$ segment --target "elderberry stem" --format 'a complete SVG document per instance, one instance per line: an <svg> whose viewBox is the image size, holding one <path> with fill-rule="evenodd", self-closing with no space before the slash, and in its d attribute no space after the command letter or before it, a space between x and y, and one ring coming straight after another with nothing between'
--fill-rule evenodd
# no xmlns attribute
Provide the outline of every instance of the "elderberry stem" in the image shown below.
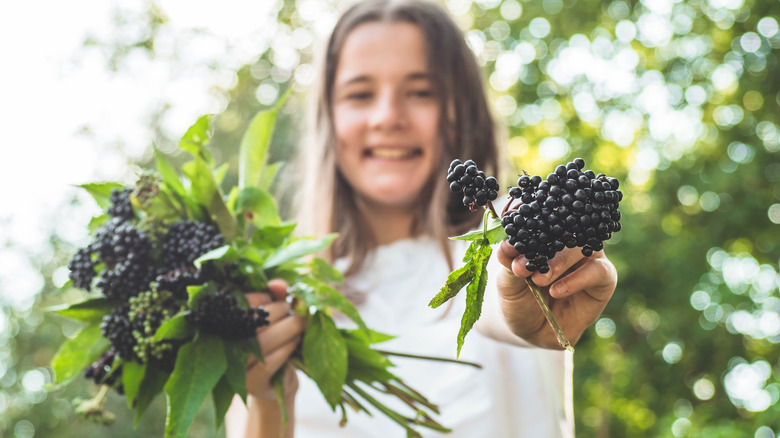
<svg viewBox="0 0 780 438"><path fill-rule="evenodd" d="M541 292L530 277L526 277L526 281L543 312L547 320L554 332L560 346L572 352L575 350L565 335L563 331L543 297Z"/></svg>
<svg viewBox="0 0 780 438"><path fill-rule="evenodd" d="M434 356L419 355L394 352L383 350L376 349L374 350L385 355L428 360L446 362L462 364L467 365L481 369L483 367L477 363L447 358Z"/></svg>
<svg viewBox="0 0 780 438"><path fill-rule="evenodd" d="M486 204L487 209L488 208L492 215L494 219L500 219L500 217L497 213L491 201L489 199Z"/></svg>

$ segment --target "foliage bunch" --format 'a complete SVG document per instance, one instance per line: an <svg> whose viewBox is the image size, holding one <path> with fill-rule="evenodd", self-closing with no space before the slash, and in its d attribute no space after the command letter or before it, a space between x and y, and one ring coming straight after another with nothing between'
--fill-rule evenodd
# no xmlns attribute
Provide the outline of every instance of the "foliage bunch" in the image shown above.
<svg viewBox="0 0 780 438"><path fill-rule="evenodd" d="M467 306L462 319L457 339L457 351L458 355L467 334L479 318L487 282L487 264L493 251L491 245L506 240L527 260L526 267L527 271L545 273L549 271L548 261L565 248L580 247L585 258L602 249L604 242L621 229L619 203L622 199L618 180L590 170L583 170L585 162L581 157L559 165L545 178L524 173L517 179L517 187L509 187L509 198L500 216L496 211L491 201L497 199L493 188L498 185L494 177L488 177L478 169L474 161L456 159L449 166L447 177L452 192L464 194L463 203L473 211L479 206L484 207L483 229L452 238L471 242L463 258L464 265L450 274L444 286L428 305L435 308L457 295L465 286L467 291ZM541 293L529 276L526 281L554 331L561 347L574 351L554 317Z"/></svg>
<svg viewBox="0 0 780 438"><path fill-rule="evenodd" d="M113 182L82 185L106 212L89 223L95 240L70 258L71 284L93 292L89 299L53 310L85 323L80 332L63 344L51 363L56 375L56 389L82 374L103 386L95 398L78 404L77 411L98 422L110 422L112 416L102 408L102 400L110 387L125 395L137 423L153 399L163 391L168 399L165 437L184 437L203 401L211 394L219 427L235 394L247 402L246 365L250 354L263 360L255 329L268 323L265 309L248 307L245 292L266 290L269 279L280 278L288 282L295 310L308 318L302 343L291 359L296 366L315 381L332 410L341 409L341 424L347 423L347 407L371 414L365 406L371 406L403 427L409 436L420 436L417 427L449 431L432 418L438 408L388 370L392 353L375 349L372 345L392 337L369 330L356 310L333 286L342 280L341 274L324 260L312 255L326 248L336 236L294 237L295 223L281 221L274 198L266 191L281 166L266 164L266 154L278 107L255 116L241 142L239 183L224 195L220 185L227 166L216 166L208 148L211 128L209 116L201 117L185 134L178 145L193 157L177 171L160 154L156 155L157 172L143 174L132 189ZM412 414L405 415L387 407L371 393L389 394L410 406ZM358 325L354 330L338 329L332 317L334 310L344 314ZM283 394L281 372L273 378L278 394Z"/></svg>

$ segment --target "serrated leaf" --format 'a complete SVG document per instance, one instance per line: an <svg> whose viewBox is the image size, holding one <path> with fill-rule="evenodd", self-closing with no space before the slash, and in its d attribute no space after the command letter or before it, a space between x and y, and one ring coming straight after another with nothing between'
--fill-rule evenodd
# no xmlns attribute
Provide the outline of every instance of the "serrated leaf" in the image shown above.
<svg viewBox="0 0 780 438"><path fill-rule="evenodd" d="M186 321L186 316L188 312L181 312L164 322L156 331L153 338L154 342L159 342L164 340L177 339L186 339L194 336L196 329Z"/></svg>
<svg viewBox="0 0 780 438"><path fill-rule="evenodd" d="M113 307L113 303L103 297L96 297L87 299L83 301L67 305L57 306L48 308L47 311L54 312L66 317L89 323L101 321L103 317L111 311Z"/></svg>
<svg viewBox="0 0 780 438"><path fill-rule="evenodd" d="M186 438L186 433L202 403L222 377L227 368L227 363L221 339L217 336L200 334L194 341L185 344L179 349L174 370L165 385L164 390L168 398L168 414L166 420L166 438Z"/></svg>
<svg viewBox="0 0 780 438"><path fill-rule="evenodd" d="M452 240L471 241L479 241L483 239L484 233L482 229L474 230L458 236L450 237L448 238Z"/></svg>
<svg viewBox="0 0 780 438"><path fill-rule="evenodd" d="M246 368L248 357L248 353L243 346L235 342L225 341L225 352L227 363L227 369L225 377L232 390L232 392L239 395L246 404L247 398L246 373Z"/></svg>
<svg viewBox="0 0 780 438"><path fill-rule="evenodd" d="M457 340L457 350L456 357L458 357L462 347L465 337L479 318L481 314L482 305L484 298L484 294L487 283L487 265L493 249L488 245L482 245L474 258L475 263L474 270L474 277L467 287L466 306L461 322L461 326Z"/></svg>
<svg viewBox="0 0 780 438"><path fill-rule="evenodd" d="M122 383L128 407L132 409L137 395L145 376L147 367L147 363L141 364L133 360L131 360L122 364Z"/></svg>
<svg viewBox="0 0 780 438"><path fill-rule="evenodd" d="M340 332L331 318L319 310L310 317L303 341L303 354L304 362L310 376L317 384L325 399L334 410L340 399L342 387L345 382L347 374L347 359L348 355L346 343Z"/></svg>
<svg viewBox="0 0 780 438"><path fill-rule="evenodd" d="M215 411L215 427L218 431L223 424L225 415L232 401L235 392L232 387L228 382L227 375L226 373L219 381L211 392Z"/></svg>
<svg viewBox="0 0 780 438"><path fill-rule="evenodd" d="M74 338L68 339L62 344L52 360L51 365L55 373L55 384L59 385L68 381L74 377L79 375L84 369L106 352L110 345L108 339L103 337L99 325L95 324L84 327Z"/></svg>
<svg viewBox="0 0 780 438"><path fill-rule="evenodd" d="M263 265L263 269L268 269L292 260L298 259L306 255L316 253L323 250L329 246L337 236L336 232L323 237L314 239L308 238L296 240L289 245L277 252L267 259Z"/></svg>
<svg viewBox="0 0 780 438"><path fill-rule="evenodd" d="M193 156L202 160L210 165L214 162L211 154L206 147L211 137L211 115L202 115L195 123L189 127L179 142L179 147L193 155Z"/></svg>
<svg viewBox="0 0 780 438"><path fill-rule="evenodd" d="M148 407L154 399L162 390L164 385L169 377L169 373L159 369L159 368L150 364L147 367L143 381L142 381L134 401L135 403L134 425L136 426Z"/></svg>
<svg viewBox="0 0 780 438"><path fill-rule="evenodd" d="M368 330L370 336L366 336L365 332L363 330L349 329L340 329L346 338L356 338L361 340L369 344L374 344L386 342L392 340L396 338L396 336L384 333L371 329Z"/></svg>
<svg viewBox="0 0 780 438"><path fill-rule="evenodd" d="M111 206L110 196L112 188L121 190L124 186L122 184L115 182L105 182L103 183L90 183L78 185L78 187L85 189L93 198L101 209L104 211Z"/></svg>
<svg viewBox="0 0 780 438"><path fill-rule="evenodd" d="M474 275L474 263L471 261L460 268L450 273L445 284L437 294L437 295L432 298L428 305L433 308L437 308L438 307L457 295L460 291L465 286L470 282Z"/></svg>
<svg viewBox="0 0 780 438"><path fill-rule="evenodd" d="M322 258L314 257L310 263L310 269L313 276L317 279L326 283L339 284L343 281L343 274Z"/></svg>

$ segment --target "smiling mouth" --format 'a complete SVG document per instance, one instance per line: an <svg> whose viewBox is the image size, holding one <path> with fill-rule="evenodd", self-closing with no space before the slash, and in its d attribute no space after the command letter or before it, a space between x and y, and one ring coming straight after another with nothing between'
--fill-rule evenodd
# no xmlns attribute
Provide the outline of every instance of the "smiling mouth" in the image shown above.
<svg viewBox="0 0 780 438"><path fill-rule="evenodd" d="M422 155L422 150L418 148L388 148L379 147L375 148L365 149L364 156L369 157L395 160L406 159Z"/></svg>

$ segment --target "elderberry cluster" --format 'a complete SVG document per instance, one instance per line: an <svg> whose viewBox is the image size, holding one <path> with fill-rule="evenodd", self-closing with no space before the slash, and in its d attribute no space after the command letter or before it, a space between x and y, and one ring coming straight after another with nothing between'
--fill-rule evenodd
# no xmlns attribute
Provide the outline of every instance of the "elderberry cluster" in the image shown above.
<svg viewBox="0 0 780 438"><path fill-rule="evenodd" d="M485 206L487 202L497 199L498 191L500 187L495 177L487 177L485 173L477 168L476 163L472 160L462 161L456 158L449 166L447 177L447 181L450 182L450 191L457 193L463 193L463 206Z"/></svg>
<svg viewBox="0 0 780 438"><path fill-rule="evenodd" d="M120 190L115 188L111 189L110 198L109 198L112 205L107 209L107 214L113 217L119 218L123 220L130 220L136 217L131 203L130 196L132 189L127 187Z"/></svg>
<svg viewBox="0 0 780 438"><path fill-rule="evenodd" d="M120 379L122 375L122 369L121 365L114 367L116 352L112 348L84 370L84 377L93 381L97 384L103 384L113 386L120 395L124 393L124 389Z"/></svg>
<svg viewBox="0 0 780 438"><path fill-rule="evenodd" d="M501 218L504 229L516 251L529 259L525 267L530 271L549 272L548 260L565 248L581 247L582 255L587 256L603 248L603 242L609 239L613 233L621 230L619 204L622 199L622 192L618 191L619 181L602 174L596 174L591 170L582 171L586 163L581 157L560 165L544 179L538 175L521 175L517 182L518 187L512 187L509 192L512 198L519 199L521 203Z"/></svg>
<svg viewBox="0 0 780 438"><path fill-rule="evenodd" d="M200 296L191 312L185 317L188 322L197 326L202 330L229 339L243 339L255 336L256 329L269 324L268 312L261 307L251 307L246 309L240 306L233 295L225 292L217 292Z"/></svg>
<svg viewBox="0 0 780 438"><path fill-rule="evenodd" d="M165 267L171 270L193 266L193 261L207 252L224 245L224 238L214 224L189 220L182 220L171 224L168 228L162 243L163 263Z"/></svg>

